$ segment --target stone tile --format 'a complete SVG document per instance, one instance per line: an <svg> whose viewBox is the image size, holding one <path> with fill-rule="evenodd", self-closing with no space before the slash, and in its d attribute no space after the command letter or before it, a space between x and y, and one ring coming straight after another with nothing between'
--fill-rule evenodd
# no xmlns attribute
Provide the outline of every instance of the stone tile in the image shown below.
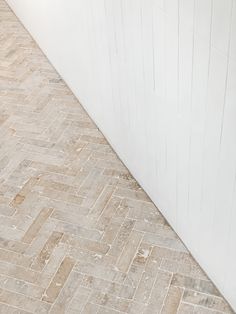
<svg viewBox="0 0 236 314"><path fill-rule="evenodd" d="M84 314L95 314L100 313L98 312L102 309L99 306L91 303L87 303L84 308L83 311ZM101 313L105 313L104 311Z"/></svg>
<svg viewBox="0 0 236 314"><path fill-rule="evenodd" d="M62 242L67 243L67 244L72 246L75 247L88 250L100 254L105 254L109 251L110 247L110 246L104 243L99 242L90 240L85 238L79 237L70 237L69 235L65 235L62 240Z"/></svg>
<svg viewBox="0 0 236 314"><path fill-rule="evenodd" d="M101 291L101 290L105 293L111 294L114 295L128 299L132 299L134 294L135 289L133 287L123 284L121 284L103 279L87 275L84 275L83 281L82 281L81 285L92 290L96 290Z"/></svg>
<svg viewBox="0 0 236 314"><path fill-rule="evenodd" d="M41 273L42 275L38 280L42 286L46 287L49 285L48 278L50 278L52 279L62 263L65 257L65 256L69 256L68 251L68 246L65 244L60 242L55 248L43 270Z"/></svg>
<svg viewBox="0 0 236 314"><path fill-rule="evenodd" d="M41 299L45 289L42 287L29 283L25 281L10 277L4 275L0 275L0 287L1 289L10 291L26 295L27 296L37 299Z"/></svg>
<svg viewBox="0 0 236 314"><path fill-rule="evenodd" d="M48 261L55 247L59 242L63 235L63 233L54 231L48 239L39 255L37 257L33 262L31 266L31 268L38 271L42 271L42 270Z"/></svg>
<svg viewBox="0 0 236 314"><path fill-rule="evenodd" d="M172 275L169 273L161 271L158 271L156 276L156 280L155 281L152 289L150 298L145 311L144 313L147 314L152 313L156 313L160 312L163 307L170 286L171 278Z"/></svg>
<svg viewBox="0 0 236 314"><path fill-rule="evenodd" d="M116 283L122 284L126 278L126 274L123 273L118 270L114 265L110 265L97 264L78 262L75 266L75 271L77 271L81 273L93 276L98 278L107 280L112 281Z"/></svg>
<svg viewBox="0 0 236 314"><path fill-rule="evenodd" d="M226 313L230 313L232 311L231 310L227 304L220 298L212 295L209 295L202 293L190 290L185 290L184 294L183 295L183 302L190 303L195 305L199 305L213 310L222 312Z"/></svg>
<svg viewBox="0 0 236 314"><path fill-rule="evenodd" d="M4 261L13 264L25 267L29 267L29 264L30 266L32 260L31 259L29 256L25 256L19 253L14 252L3 249L0 249L0 261Z"/></svg>
<svg viewBox="0 0 236 314"><path fill-rule="evenodd" d="M128 273L126 274L124 283L133 287L136 289L138 288L140 282L144 269L143 267L138 266L133 263L130 268Z"/></svg>
<svg viewBox="0 0 236 314"><path fill-rule="evenodd" d="M78 286L73 298L68 307L68 313L72 313L74 314L82 312L83 314L84 308L85 308L87 303L89 303L89 301L88 301L91 294L91 291L88 289L84 287Z"/></svg>
<svg viewBox="0 0 236 314"><path fill-rule="evenodd" d="M112 310L115 310L123 312L127 312L131 301L118 297L100 292L93 292L89 300L90 302L109 308Z"/></svg>
<svg viewBox="0 0 236 314"><path fill-rule="evenodd" d="M162 259L162 263L161 264L160 269L175 273L180 273L178 274L186 275L193 278L197 278L201 279L208 280L207 276L203 273L200 267L195 263L185 263L174 261L170 259Z"/></svg>
<svg viewBox="0 0 236 314"><path fill-rule="evenodd" d="M109 255L116 256L114 257L119 257L123 249L126 244L127 240L128 240L133 228L135 222L136 221L128 219L130 220L125 220L118 232L117 236L114 241L109 251Z"/></svg>
<svg viewBox="0 0 236 314"><path fill-rule="evenodd" d="M79 225L76 223L80 223L80 221L78 217L77 220L75 216L74 223L69 223L61 221L57 222L56 227L55 225L55 230L62 232L66 234L70 234L75 236L78 237L82 237L89 240L93 241L99 241L102 236L102 232L99 230L97 230L93 229L92 222L89 222L92 220L87 220L87 227L83 227L86 225L84 224ZM70 217L73 218L73 217L74 216Z"/></svg>
<svg viewBox="0 0 236 314"><path fill-rule="evenodd" d="M106 243L111 245L116 237L119 229L120 229L120 225L119 223L115 223L111 222L106 228L103 235L101 240Z"/></svg>
<svg viewBox="0 0 236 314"><path fill-rule="evenodd" d="M170 286L168 293L168 294L166 297L163 308L161 312L164 314L174 314L178 312L178 310L181 298L184 290L178 287Z"/></svg>
<svg viewBox="0 0 236 314"><path fill-rule="evenodd" d="M27 246L27 244L20 242L12 240L8 240L10 239L0 237L0 248L6 249L10 251L12 251L18 253L22 253L26 250Z"/></svg>
<svg viewBox="0 0 236 314"><path fill-rule="evenodd" d="M0 215L7 216L12 216L15 212L16 211L13 207L7 206L9 205L0 204Z"/></svg>
<svg viewBox="0 0 236 314"><path fill-rule="evenodd" d="M212 310L198 306L195 306L194 310L194 314L221 314L223 313L218 311ZM232 313L234 313L233 311Z"/></svg>
<svg viewBox="0 0 236 314"><path fill-rule="evenodd" d="M108 203L106 207L98 220L97 224L97 228L98 228L101 230L103 230L107 228L110 224L113 217L116 217L116 214L118 210L120 207L121 200L120 198L112 197Z"/></svg>
<svg viewBox="0 0 236 314"><path fill-rule="evenodd" d="M187 251L182 242L176 237L175 239L171 238L164 237L157 234L146 233L144 236L143 241L145 241L145 242L153 245L154 246L159 246L183 252L185 252Z"/></svg>
<svg viewBox="0 0 236 314"><path fill-rule="evenodd" d="M53 210L52 208L44 208L46 209L42 209L42 210L36 218L32 225L30 227L25 234L22 239L22 242L25 243L31 243L32 241L36 236L43 224L51 214Z"/></svg>
<svg viewBox="0 0 236 314"><path fill-rule="evenodd" d="M219 292L218 291L215 287L209 280L205 280L197 279L179 274L174 274L171 283L172 285L185 288L188 289L194 290L198 292L202 292L208 294L219 296Z"/></svg>
<svg viewBox="0 0 236 314"><path fill-rule="evenodd" d="M0 261L0 274L14 278L25 281L31 283L37 283L37 281L39 277L39 273L34 271L30 269L15 265L14 265L10 263L5 263Z"/></svg>
<svg viewBox="0 0 236 314"><path fill-rule="evenodd" d="M146 304L148 303L156 278L156 277L158 273L160 264L160 260L153 259L151 255L148 259L140 281L137 289L135 295L134 299L138 302Z"/></svg>
<svg viewBox="0 0 236 314"><path fill-rule="evenodd" d="M61 264L57 272L53 278L51 284L50 282L50 286L48 287L42 300L51 303L53 303L59 294L62 288L72 269L75 263L76 262L72 259L68 257L65 257L65 258Z"/></svg>
<svg viewBox="0 0 236 314"><path fill-rule="evenodd" d="M19 294L5 290L0 289L0 302L16 307L29 312L38 313L48 313L50 309L50 305L47 303Z"/></svg>
<svg viewBox="0 0 236 314"><path fill-rule="evenodd" d="M102 192L100 196L95 203L90 212L90 215L94 216L98 218L99 218L103 211L105 207L108 203L115 189L115 187L113 186L106 186Z"/></svg>
<svg viewBox="0 0 236 314"><path fill-rule="evenodd" d="M184 303L182 303L179 305L178 314L194 314L194 309L196 308L192 305Z"/></svg>
<svg viewBox="0 0 236 314"><path fill-rule="evenodd" d="M128 198L136 200L147 201L147 202L150 201L149 197L147 195L144 191L140 190L141 191L134 191L127 189L118 188L115 192L114 195L124 198Z"/></svg>
<svg viewBox="0 0 236 314"><path fill-rule="evenodd" d="M69 306L79 285L82 281L83 277L84 276L80 274L72 271L67 280L59 295L51 309L50 313L52 314L56 314L65 313Z"/></svg>
<svg viewBox="0 0 236 314"><path fill-rule="evenodd" d="M136 265L145 266L145 265L147 262L152 251L152 246L144 242L142 242L139 247L138 251L134 259L133 263Z"/></svg>
<svg viewBox="0 0 236 314"><path fill-rule="evenodd" d="M107 307L100 306L99 309L100 310L96 313L101 314L116 314L123 313L125 312L121 312L110 308L105 308Z"/></svg>
<svg viewBox="0 0 236 314"><path fill-rule="evenodd" d="M147 308L147 305L145 304L139 303L134 301L134 302L131 303L129 307L128 313L132 314L141 313L145 313ZM149 311L148 313L150 314L153 313Z"/></svg>
<svg viewBox="0 0 236 314"><path fill-rule="evenodd" d="M6 304L0 303L0 313L5 314L3 313L14 314L29 314L32 313L24 310L22 310L21 309L11 306L10 306Z"/></svg>
<svg viewBox="0 0 236 314"><path fill-rule="evenodd" d="M63 222L69 224L81 226L87 225L87 226L91 224L92 220L86 216L79 213L77 214L76 212L76 214L72 212L69 216L66 212L67 211L55 209L52 214L51 217L52 218ZM63 225L61 222L61 227L62 229ZM60 224L58 223L57 223L58 225Z"/></svg>
<svg viewBox="0 0 236 314"><path fill-rule="evenodd" d="M116 265L120 271L125 272L127 272L137 252L137 250L143 235L142 233L136 231L132 231L126 244L124 247L122 252L118 260Z"/></svg>
<svg viewBox="0 0 236 314"><path fill-rule="evenodd" d="M39 180L39 177L33 177L28 180L23 187L15 197L12 202L11 204L13 207L16 206L20 205L25 199L28 193Z"/></svg>

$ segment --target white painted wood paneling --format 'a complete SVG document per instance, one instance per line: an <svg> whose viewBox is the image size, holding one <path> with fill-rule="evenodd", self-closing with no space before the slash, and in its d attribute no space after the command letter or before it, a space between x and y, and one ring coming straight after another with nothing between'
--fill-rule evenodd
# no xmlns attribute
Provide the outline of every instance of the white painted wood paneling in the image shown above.
<svg viewBox="0 0 236 314"><path fill-rule="evenodd" d="M10 5L103 132L119 155L172 225L204 269L236 310L236 97L236 0L55 0L42 0L38 1L26 0L7 0Z"/></svg>

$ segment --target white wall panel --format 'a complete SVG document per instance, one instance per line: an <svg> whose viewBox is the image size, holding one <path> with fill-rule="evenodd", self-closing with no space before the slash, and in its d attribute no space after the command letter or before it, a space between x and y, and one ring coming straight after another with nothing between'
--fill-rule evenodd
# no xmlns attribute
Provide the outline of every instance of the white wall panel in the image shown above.
<svg viewBox="0 0 236 314"><path fill-rule="evenodd" d="M236 97L236 0L55 0L42 0L38 1L26 0L7 0L9 4L36 40L42 49L104 133L119 155L172 225L204 269L236 310Z"/></svg>

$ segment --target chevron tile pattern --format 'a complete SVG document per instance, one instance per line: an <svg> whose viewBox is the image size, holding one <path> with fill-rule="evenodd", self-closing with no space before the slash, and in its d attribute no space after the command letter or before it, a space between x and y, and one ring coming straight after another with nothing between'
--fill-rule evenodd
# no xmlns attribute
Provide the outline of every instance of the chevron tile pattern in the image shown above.
<svg viewBox="0 0 236 314"><path fill-rule="evenodd" d="M118 158L96 126L3 0L0 1L0 227L0 313L53 313L57 314L64 313L74 314L81 313L103 314L127 313L200 314L233 313L212 283L202 271L163 217Z"/></svg>

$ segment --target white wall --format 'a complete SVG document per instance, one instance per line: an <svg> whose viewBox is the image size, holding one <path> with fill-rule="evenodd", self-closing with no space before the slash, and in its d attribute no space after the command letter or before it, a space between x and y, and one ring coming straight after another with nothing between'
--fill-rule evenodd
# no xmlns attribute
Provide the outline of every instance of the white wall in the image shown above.
<svg viewBox="0 0 236 314"><path fill-rule="evenodd" d="M7 1L87 110L107 137L122 159L175 229L196 258L236 310L236 0L66 0L9 0Z"/></svg>

